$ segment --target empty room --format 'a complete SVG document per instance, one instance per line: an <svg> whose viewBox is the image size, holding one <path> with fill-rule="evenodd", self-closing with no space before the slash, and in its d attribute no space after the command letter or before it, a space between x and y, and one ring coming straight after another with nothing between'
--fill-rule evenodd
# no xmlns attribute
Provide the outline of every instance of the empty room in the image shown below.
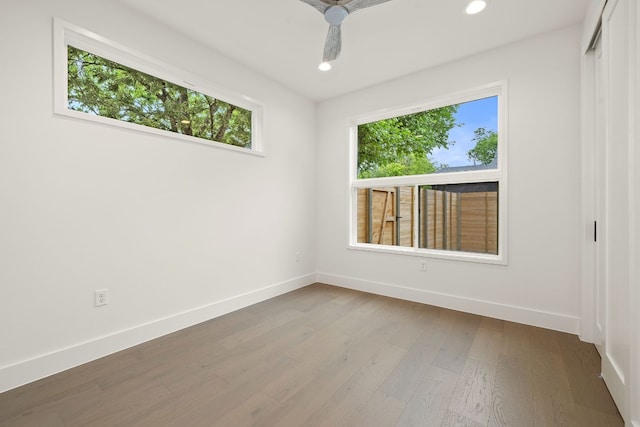
<svg viewBox="0 0 640 427"><path fill-rule="evenodd" d="M235 0L0 0L1 104L0 181L0 426L615 426L640 427L640 289L638 277L640 230L640 128L640 8L635 0Z"/></svg>

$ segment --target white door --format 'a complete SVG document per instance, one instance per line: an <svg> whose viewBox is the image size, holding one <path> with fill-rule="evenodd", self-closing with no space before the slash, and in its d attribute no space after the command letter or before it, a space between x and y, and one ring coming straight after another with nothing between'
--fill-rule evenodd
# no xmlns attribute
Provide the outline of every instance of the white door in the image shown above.
<svg viewBox="0 0 640 427"><path fill-rule="evenodd" d="M597 212L600 222L600 236L596 251L596 322L594 333L602 358L602 372L607 385L622 415L628 414L627 389L629 384L630 352L630 240L629 231L630 223L629 184L630 164L629 160L630 106L630 53L629 46L630 22L629 17L631 0L609 0L602 15L601 80L600 92L604 96L596 143L597 195Z"/></svg>
<svg viewBox="0 0 640 427"><path fill-rule="evenodd" d="M605 266L606 216L605 204L606 196L606 184L605 103L603 75L602 40L599 36L594 53L594 124L593 128L595 133L594 156L594 171L595 175L594 184L595 217L594 226L594 239L596 243L594 266L594 282L595 286L594 311L594 343L601 356L604 357L605 327L606 315L605 306L606 297L605 290L606 278L605 274L606 270Z"/></svg>

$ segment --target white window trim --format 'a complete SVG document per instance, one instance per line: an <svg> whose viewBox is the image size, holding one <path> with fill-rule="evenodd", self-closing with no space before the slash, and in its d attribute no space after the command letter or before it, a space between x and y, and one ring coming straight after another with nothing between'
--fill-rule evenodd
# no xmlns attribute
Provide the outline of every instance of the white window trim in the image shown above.
<svg viewBox="0 0 640 427"><path fill-rule="evenodd" d="M451 260L503 265L508 265L508 181L507 177L508 159L507 81L500 81L446 96L433 99L423 103L388 108L360 115L350 118L349 192L348 249ZM475 100L498 95L498 168L476 171L366 179L357 179L357 129L358 125ZM357 188L408 186L465 183L471 182L498 182L498 255L422 248L371 244L357 242Z"/></svg>
<svg viewBox="0 0 640 427"><path fill-rule="evenodd" d="M185 71L160 61L58 18L53 18L53 56L54 110L56 114L162 136L260 156L266 156L262 132L264 111L263 105L252 98L221 87ZM67 51L70 44L75 47L100 56L126 66L164 80L216 98L250 111L252 115L252 139L251 148L245 148L137 124L68 109L68 84Z"/></svg>

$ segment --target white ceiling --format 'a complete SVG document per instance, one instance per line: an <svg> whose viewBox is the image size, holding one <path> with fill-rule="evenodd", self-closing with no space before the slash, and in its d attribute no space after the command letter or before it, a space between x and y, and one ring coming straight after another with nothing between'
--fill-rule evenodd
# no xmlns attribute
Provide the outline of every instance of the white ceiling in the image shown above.
<svg viewBox="0 0 640 427"><path fill-rule="evenodd" d="M505 44L581 22L592 0L490 0L489 7L479 15L468 16L462 13L467 0L395 0L358 11L347 17L342 26L342 53L327 73L318 70L328 25L320 12L298 0L119 0L124 4L266 75L301 94L317 101L333 97Z"/></svg>

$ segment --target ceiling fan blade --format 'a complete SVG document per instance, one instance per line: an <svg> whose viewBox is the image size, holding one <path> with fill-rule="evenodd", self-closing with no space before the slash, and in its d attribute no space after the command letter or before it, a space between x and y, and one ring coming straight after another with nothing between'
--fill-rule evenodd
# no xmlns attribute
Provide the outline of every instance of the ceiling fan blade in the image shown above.
<svg viewBox="0 0 640 427"><path fill-rule="evenodd" d="M330 25L328 33L326 38L324 50L323 55L323 62L328 62L334 60L339 56L341 49L341 25Z"/></svg>
<svg viewBox="0 0 640 427"><path fill-rule="evenodd" d="M351 13L357 10L373 6L384 3L391 0L353 0L348 3L344 4L348 11Z"/></svg>
<svg viewBox="0 0 640 427"><path fill-rule="evenodd" d="M322 13L324 13L324 12L328 6L328 5L320 0L300 0L303 2L313 7L317 10Z"/></svg>

